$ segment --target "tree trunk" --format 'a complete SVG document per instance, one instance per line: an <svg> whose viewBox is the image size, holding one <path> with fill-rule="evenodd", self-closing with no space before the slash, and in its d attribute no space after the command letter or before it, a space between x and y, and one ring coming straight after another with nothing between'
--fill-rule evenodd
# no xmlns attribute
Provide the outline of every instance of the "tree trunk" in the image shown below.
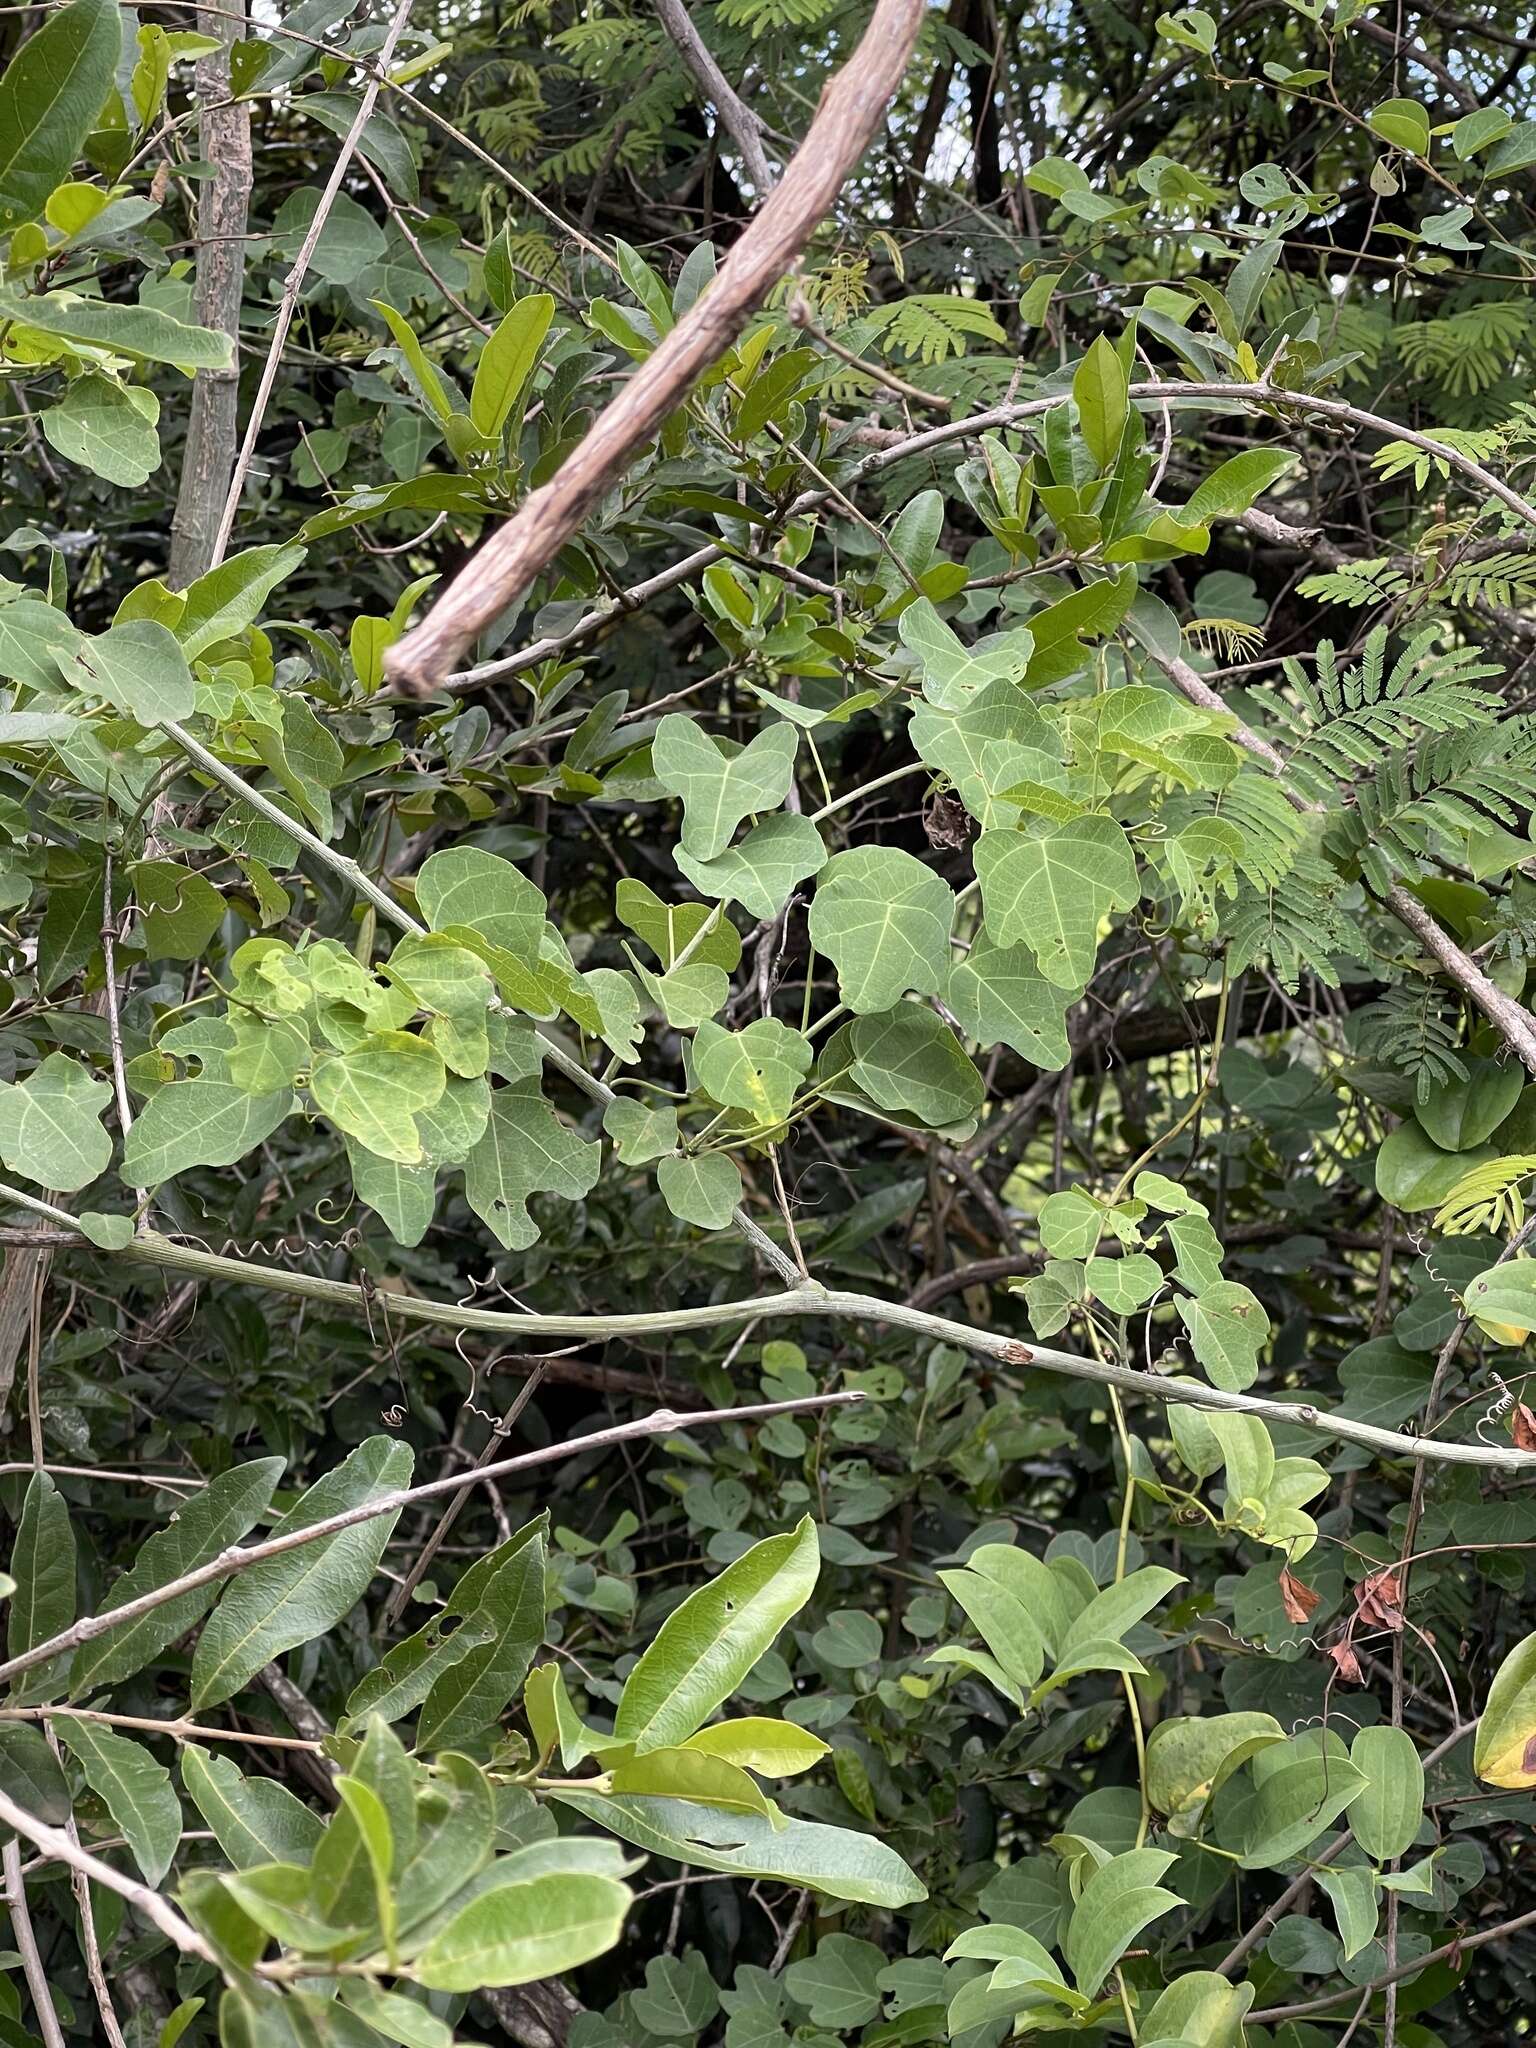
<svg viewBox="0 0 1536 2048"><path fill-rule="evenodd" d="M234 469L238 438L238 337L244 278L245 238L252 178L252 150L248 104L229 100L230 51L245 33L245 0L232 0L226 9L198 12L199 32L219 39L222 48L198 61L194 75L200 108L199 137L201 157L214 171L199 203L195 309L200 324L229 333L235 345L235 358L229 370L199 370L195 376L177 505L173 520L169 582L180 590L211 567L219 521Z"/></svg>

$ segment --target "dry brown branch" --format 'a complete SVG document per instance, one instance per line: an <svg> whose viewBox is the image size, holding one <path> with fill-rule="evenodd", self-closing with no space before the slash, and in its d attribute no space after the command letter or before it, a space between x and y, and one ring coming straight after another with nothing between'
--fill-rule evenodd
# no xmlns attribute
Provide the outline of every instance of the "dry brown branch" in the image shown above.
<svg viewBox="0 0 1536 2048"><path fill-rule="evenodd" d="M154 1610L187 1591L219 1583L259 1563L385 1515L395 1516L408 1507L444 1497L480 1481L508 1476L612 1444L737 1421L749 1421L855 1405L864 1398L859 1392L834 1392L784 1401L680 1414L663 1408L648 1416L415 1486L391 1490L323 1519L254 1544L230 1546L204 1564L111 1610L79 1619L66 1630L0 1665L0 1679L6 1679ZM0 1799L0 1821L7 1820L10 1802ZM35 1832L29 1837L48 1847Z"/></svg>
<svg viewBox="0 0 1536 2048"><path fill-rule="evenodd" d="M736 144L759 197L767 196L775 179L763 147L761 122L734 90L693 23L683 0L655 0L656 11L664 30L707 100L713 105L718 118Z"/></svg>
<svg viewBox="0 0 1536 2048"><path fill-rule="evenodd" d="M198 31L218 41L220 48L199 59L195 69L200 155L214 172L198 208L195 308L199 324L228 334L237 346L244 286L245 242L253 169L249 101L230 96L230 53L246 32L244 0L226 9L199 9ZM171 588L182 589L213 565L220 515L234 471L238 439L239 366L236 345L228 369L200 369L195 376L172 534L169 575Z"/></svg>
<svg viewBox="0 0 1536 2048"><path fill-rule="evenodd" d="M46 2048L65 2048L64 2037L54 2008L26 1902L19 1839L12 1838L0 1852L12 1935L22 1960L24 1976L33 2001L35 2017Z"/></svg>
<svg viewBox="0 0 1536 2048"><path fill-rule="evenodd" d="M712 285L642 364L551 481L534 492L456 578L421 623L388 651L386 669L396 684L419 697L435 690L473 639L525 592L633 458L714 361L722 356L801 254L876 131L889 100L902 79L925 12L922 0L880 0L851 61L829 82L807 136L782 179L729 255Z"/></svg>

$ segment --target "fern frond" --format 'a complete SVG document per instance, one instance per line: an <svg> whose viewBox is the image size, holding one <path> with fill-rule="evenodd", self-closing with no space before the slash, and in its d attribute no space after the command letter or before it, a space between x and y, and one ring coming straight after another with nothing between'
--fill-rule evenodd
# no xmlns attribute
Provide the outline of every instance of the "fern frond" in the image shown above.
<svg viewBox="0 0 1536 2048"><path fill-rule="evenodd" d="M1481 601L1503 606L1536 604L1536 556L1518 552L1501 552L1449 569L1435 593L1453 606L1466 608Z"/></svg>
<svg viewBox="0 0 1536 2048"><path fill-rule="evenodd" d="M1439 319L1406 321L1394 331L1397 352L1416 380L1438 382L1449 397L1467 397L1487 390L1507 373L1513 355L1530 334L1530 305L1523 301L1484 301Z"/></svg>
<svg viewBox="0 0 1536 2048"><path fill-rule="evenodd" d="M835 329L841 328L864 311L869 299L868 275L871 261L867 255L841 254L824 268L809 272L799 280L800 290L827 323Z"/></svg>
<svg viewBox="0 0 1536 2048"><path fill-rule="evenodd" d="M1237 828L1243 840L1243 850L1236 861L1239 869L1256 889L1267 890L1281 882L1294 866L1309 829L1275 779L1257 770L1245 770L1211 800L1212 812Z"/></svg>
<svg viewBox="0 0 1536 2048"><path fill-rule="evenodd" d="M1418 874L1444 843L1456 847L1491 824L1514 830L1536 806L1536 719L1526 716L1510 719L1495 728L1448 734L1383 762L1373 778L1357 782L1351 807L1331 821L1326 841L1333 856L1357 866L1378 893L1384 893L1401 874Z"/></svg>
<svg viewBox="0 0 1536 2048"><path fill-rule="evenodd" d="M731 26L747 28L755 39L775 29L802 30L818 26L834 12L841 0L723 0L716 12L720 21Z"/></svg>
<svg viewBox="0 0 1536 2048"><path fill-rule="evenodd" d="M1385 479L1391 479L1411 470L1417 489L1426 488L1431 473L1448 480L1451 468L1446 459L1403 441L1390 441L1371 458L1372 466ZM1440 426L1433 437L1471 460L1485 462L1499 451L1503 436L1498 429L1474 431Z"/></svg>
<svg viewBox="0 0 1536 2048"><path fill-rule="evenodd" d="M1245 885L1227 916L1227 961L1230 973L1237 974L1260 961L1267 961L1280 985L1294 992L1308 974L1330 987L1340 986L1337 959L1361 960L1363 956L1358 920L1336 901L1342 887L1338 873L1311 848L1300 849L1280 886Z"/></svg>

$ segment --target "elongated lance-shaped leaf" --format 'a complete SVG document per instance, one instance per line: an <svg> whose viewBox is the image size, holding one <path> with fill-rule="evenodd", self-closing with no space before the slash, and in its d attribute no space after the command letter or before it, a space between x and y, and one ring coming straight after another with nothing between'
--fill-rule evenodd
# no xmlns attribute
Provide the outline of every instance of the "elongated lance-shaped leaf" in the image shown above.
<svg viewBox="0 0 1536 2048"><path fill-rule="evenodd" d="M233 1696L266 1663L285 1650L323 1635L349 1610L370 1583L398 1516L386 1513L251 1567L231 1583L200 1636L193 1663L191 1701L195 1711ZM408 1485L413 1461L408 1445L375 1436L312 1486L271 1532L276 1538Z"/></svg>
<svg viewBox="0 0 1536 2048"><path fill-rule="evenodd" d="M819 1548L814 1524L807 1516L792 1533L769 1538L755 1545L706 1586L697 1590L669 1617L628 1678L615 1719L615 1740L634 1743L638 1752L676 1744L690 1736L739 1685L790 1618L806 1604L819 1573Z"/></svg>
<svg viewBox="0 0 1536 2048"><path fill-rule="evenodd" d="M57 1723L59 1735L81 1765L89 1787L102 1799L115 1825L126 1840L147 1883L157 1885L168 1870L179 1845L182 1829L182 1808L167 1771L143 1742L127 1738L83 1717L60 1716Z"/></svg>
<svg viewBox="0 0 1536 2048"><path fill-rule="evenodd" d="M273 1862L309 1863L325 1826L320 1817L272 1778L245 1775L230 1758L190 1742L180 1748L180 1767L183 1786L223 1853L238 1870Z"/></svg>
<svg viewBox="0 0 1536 2048"><path fill-rule="evenodd" d="M255 1460L222 1475L179 1508L173 1520L144 1544L132 1568L117 1581L99 1609L104 1615L202 1566L246 1535L265 1511L284 1467L281 1458ZM217 1596L217 1586L199 1587L80 1647L70 1668L70 1695L81 1700L134 1674L195 1625Z"/></svg>
<svg viewBox="0 0 1536 2048"><path fill-rule="evenodd" d="M37 218L54 189L66 180L111 89L121 44L121 22L116 0L76 0L28 36L0 79L0 232Z"/></svg>
<svg viewBox="0 0 1536 2048"><path fill-rule="evenodd" d="M16 1657L64 1630L74 1619L76 1608L76 1548L68 1507L50 1475L36 1471L28 1484L9 1569L16 1586L10 1601L7 1632L8 1655ZM65 1661L61 1656L35 1668L20 1680L13 1697L20 1702L55 1698L64 1688Z"/></svg>

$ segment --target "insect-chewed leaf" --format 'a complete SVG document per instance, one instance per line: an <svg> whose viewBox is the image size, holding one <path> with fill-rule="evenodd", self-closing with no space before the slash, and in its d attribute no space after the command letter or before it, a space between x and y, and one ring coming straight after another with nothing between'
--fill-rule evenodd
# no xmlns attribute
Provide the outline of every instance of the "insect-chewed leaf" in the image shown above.
<svg viewBox="0 0 1536 2048"><path fill-rule="evenodd" d="M615 1719L615 1739L634 1743L638 1753L683 1742L731 1695L814 1589L820 1565L816 1528L807 1516L793 1532L760 1541L706 1586L699 1588L670 1615L626 1681Z"/></svg>

